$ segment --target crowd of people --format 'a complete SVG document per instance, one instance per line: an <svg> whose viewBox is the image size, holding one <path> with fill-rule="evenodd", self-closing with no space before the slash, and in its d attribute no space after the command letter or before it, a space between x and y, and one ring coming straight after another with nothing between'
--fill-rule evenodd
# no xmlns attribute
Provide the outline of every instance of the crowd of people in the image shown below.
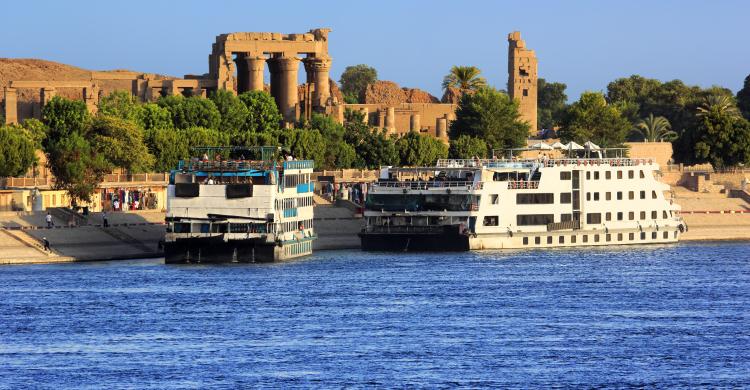
<svg viewBox="0 0 750 390"><path fill-rule="evenodd" d="M369 188L369 184L365 182L343 183L337 183L325 182L322 189L323 196L333 201L333 200L340 199L349 200L357 204L364 205Z"/></svg>

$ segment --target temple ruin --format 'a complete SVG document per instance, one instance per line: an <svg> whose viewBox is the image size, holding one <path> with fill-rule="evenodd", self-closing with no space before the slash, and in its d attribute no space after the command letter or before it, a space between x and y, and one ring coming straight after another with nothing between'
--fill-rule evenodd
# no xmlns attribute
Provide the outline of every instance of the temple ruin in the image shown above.
<svg viewBox="0 0 750 390"><path fill-rule="evenodd" d="M530 135L535 136L537 132L537 81L538 77L537 68L537 60L534 50L530 50L526 48L525 41L521 39L521 33L517 31L508 34L508 92L510 97L519 101L519 111L521 118L530 123Z"/></svg>
<svg viewBox="0 0 750 390"><path fill-rule="evenodd" d="M456 104L439 103L426 92L403 88L402 100L370 101L364 104L345 104L332 93L330 75L332 59L328 51L328 36L331 30L326 28L317 28L304 33L288 34L261 32L241 32L217 35L208 58L208 72L200 75L186 75L182 79L151 74L132 72L92 72L86 80L62 81L40 80L34 81L14 80L5 85L3 91L6 123L16 123L30 117L40 118L43 105L62 89L68 89L63 96L84 100L92 112L96 110L100 97L116 90L128 90L141 101L154 101L163 96L176 95L205 97L218 89L229 90L239 94L247 91L269 91L276 102L286 127L291 127L301 119L309 119L313 112L330 116L343 123L345 110L349 109L361 112L368 124L387 129L389 133L398 135L413 131L431 135L447 141L449 124L455 117ZM537 118L537 61L533 50L527 50L519 32L508 34L508 90L511 97L519 100L521 117L531 124L531 133L536 134ZM307 76L301 86L298 80L300 62L304 67ZM424 95L421 100L405 100L416 93ZM265 81L266 64L271 80ZM24 91L24 104L18 91ZM29 96L37 100L28 101Z"/></svg>

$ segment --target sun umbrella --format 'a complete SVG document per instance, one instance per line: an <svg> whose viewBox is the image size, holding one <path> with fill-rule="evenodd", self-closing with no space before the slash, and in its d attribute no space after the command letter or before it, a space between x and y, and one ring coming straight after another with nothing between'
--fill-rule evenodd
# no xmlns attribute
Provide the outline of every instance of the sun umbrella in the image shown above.
<svg viewBox="0 0 750 390"><path fill-rule="evenodd" d="M541 142L540 142L530 146L531 149L550 150L551 150L554 148L548 144Z"/></svg>

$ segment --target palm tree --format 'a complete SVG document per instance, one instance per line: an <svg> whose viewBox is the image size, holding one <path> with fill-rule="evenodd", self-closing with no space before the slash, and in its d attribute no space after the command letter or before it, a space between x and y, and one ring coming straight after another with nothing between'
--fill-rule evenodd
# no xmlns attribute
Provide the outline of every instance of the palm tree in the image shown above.
<svg viewBox="0 0 750 390"><path fill-rule="evenodd" d="M640 120L634 131L643 136L645 142L667 141L671 141L677 138L678 134L671 130L671 125L665 117L661 116L655 117L652 113L647 118Z"/></svg>
<svg viewBox="0 0 750 390"><path fill-rule="evenodd" d="M486 80L480 76L480 71L477 67L471 66L453 66L450 71L449 74L444 77L442 85L444 92L450 88L456 88L462 92L475 91L487 85Z"/></svg>
<svg viewBox="0 0 750 390"><path fill-rule="evenodd" d="M730 97L723 95L709 95L704 100L702 104L697 108L697 116L702 117L709 115L711 112L715 112L720 115L726 114L732 117L739 115L739 112L734 102Z"/></svg>

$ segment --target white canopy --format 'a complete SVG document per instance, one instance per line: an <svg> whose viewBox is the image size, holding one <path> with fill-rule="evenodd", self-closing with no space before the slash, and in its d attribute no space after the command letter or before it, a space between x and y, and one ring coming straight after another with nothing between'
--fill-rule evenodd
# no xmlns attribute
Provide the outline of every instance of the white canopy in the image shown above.
<svg viewBox="0 0 750 390"><path fill-rule="evenodd" d="M571 142L566 145L565 144L565 149L570 150L582 150L585 148L573 141L571 141Z"/></svg>
<svg viewBox="0 0 750 390"><path fill-rule="evenodd" d="M553 148L553 147L546 143L540 142L530 146L530 149L550 150L554 149Z"/></svg>
<svg viewBox="0 0 750 390"><path fill-rule="evenodd" d="M566 145L558 141L554 143L550 146L554 149L565 149L566 147Z"/></svg>
<svg viewBox="0 0 750 390"><path fill-rule="evenodd" d="M595 144L590 141L587 141L584 145L584 147L589 149L590 150L596 150L601 148L599 146Z"/></svg>

